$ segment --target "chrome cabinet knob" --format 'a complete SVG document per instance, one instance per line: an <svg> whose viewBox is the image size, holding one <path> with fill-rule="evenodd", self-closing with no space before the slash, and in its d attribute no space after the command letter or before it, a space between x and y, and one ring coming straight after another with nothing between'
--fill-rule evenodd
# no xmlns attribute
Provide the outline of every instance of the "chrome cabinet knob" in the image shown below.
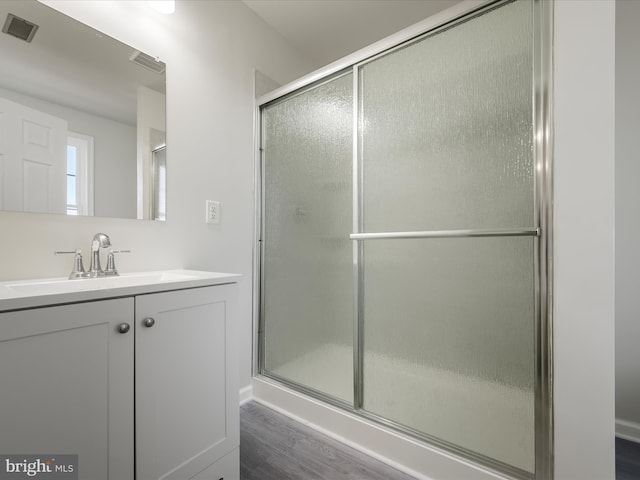
<svg viewBox="0 0 640 480"><path fill-rule="evenodd" d="M155 322L156 321L152 318L150 317L143 319L143 324L145 327L150 328L154 326Z"/></svg>
<svg viewBox="0 0 640 480"><path fill-rule="evenodd" d="M127 333L130 329L130 325L127 323L123 323L119 325L118 325L117 329L119 333L123 334Z"/></svg>

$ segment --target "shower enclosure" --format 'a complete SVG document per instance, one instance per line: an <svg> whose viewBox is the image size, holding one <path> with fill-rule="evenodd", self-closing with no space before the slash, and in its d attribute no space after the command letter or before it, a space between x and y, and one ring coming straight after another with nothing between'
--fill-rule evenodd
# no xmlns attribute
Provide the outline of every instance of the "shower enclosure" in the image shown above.
<svg viewBox="0 0 640 480"><path fill-rule="evenodd" d="M544 143L545 130L544 7L542 2L517 0L495 2L415 38L261 105L261 185L259 373L302 392L517 478L549 478L551 424L548 365L547 254L545 207L549 194Z"/></svg>

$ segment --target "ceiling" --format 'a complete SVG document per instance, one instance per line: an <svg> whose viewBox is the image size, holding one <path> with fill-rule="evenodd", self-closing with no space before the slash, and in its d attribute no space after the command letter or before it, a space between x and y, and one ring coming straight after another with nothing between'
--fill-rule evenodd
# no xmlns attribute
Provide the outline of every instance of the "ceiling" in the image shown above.
<svg viewBox="0 0 640 480"><path fill-rule="evenodd" d="M241 0L302 53L318 68L332 62L460 2L460 0Z"/></svg>

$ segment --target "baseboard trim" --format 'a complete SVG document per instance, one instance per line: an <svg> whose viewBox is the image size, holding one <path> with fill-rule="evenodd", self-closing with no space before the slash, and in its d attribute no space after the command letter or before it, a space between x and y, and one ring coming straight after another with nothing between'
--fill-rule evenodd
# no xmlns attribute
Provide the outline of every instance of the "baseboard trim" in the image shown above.
<svg viewBox="0 0 640 480"><path fill-rule="evenodd" d="M242 405L248 402L253 399L253 388L251 384L241 388L239 391L239 404Z"/></svg>
<svg viewBox="0 0 640 480"><path fill-rule="evenodd" d="M616 419L615 429L616 433L616 437L635 442L640 444L640 423L620 419Z"/></svg>

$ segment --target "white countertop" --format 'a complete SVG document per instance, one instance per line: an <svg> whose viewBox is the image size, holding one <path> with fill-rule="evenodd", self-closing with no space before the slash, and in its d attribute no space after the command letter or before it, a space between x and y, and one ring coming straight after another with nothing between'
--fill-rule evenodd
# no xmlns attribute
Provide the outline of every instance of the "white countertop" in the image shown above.
<svg viewBox="0 0 640 480"><path fill-rule="evenodd" d="M106 277L70 280L64 277L0 282L0 311L15 310L61 304L96 300L153 293L165 291L232 283L236 283L242 275L228 273L187 270L165 270L160 271L124 273L114 277Z"/></svg>

